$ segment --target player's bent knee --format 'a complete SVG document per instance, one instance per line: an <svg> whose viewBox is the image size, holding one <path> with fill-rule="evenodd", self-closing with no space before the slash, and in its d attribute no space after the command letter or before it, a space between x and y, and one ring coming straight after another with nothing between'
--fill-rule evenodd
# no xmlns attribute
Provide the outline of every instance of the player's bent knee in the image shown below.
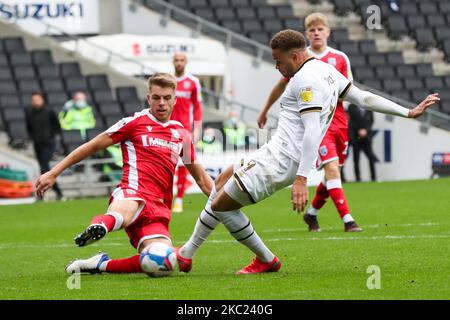
<svg viewBox="0 0 450 320"><path fill-rule="evenodd" d="M166 244L170 246L172 246L172 242L168 239L163 237L157 237L155 238L147 239L142 242L139 247L138 250L139 253L142 253L143 250L152 243L159 242L165 243Z"/></svg>
<svg viewBox="0 0 450 320"><path fill-rule="evenodd" d="M324 166L326 180L335 179L340 179L340 170L338 161L332 161Z"/></svg>
<svg viewBox="0 0 450 320"><path fill-rule="evenodd" d="M108 212L114 212L119 214L122 215L123 219L122 227L124 228L128 226L139 209L140 205L137 201L131 200L115 200L117 201L113 201L108 209Z"/></svg>
<svg viewBox="0 0 450 320"><path fill-rule="evenodd" d="M215 183L215 187L217 192L221 190L227 181L230 179L234 172L234 169L232 165L231 165L220 174L216 179L214 183Z"/></svg>
<svg viewBox="0 0 450 320"><path fill-rule="evenodd" d="M211 205L211 209L215 212L224 212L228 211L237 210L241 208L242 206L241 204L237 202L232 198L222 189L218 194L214 200Z"/></svg>

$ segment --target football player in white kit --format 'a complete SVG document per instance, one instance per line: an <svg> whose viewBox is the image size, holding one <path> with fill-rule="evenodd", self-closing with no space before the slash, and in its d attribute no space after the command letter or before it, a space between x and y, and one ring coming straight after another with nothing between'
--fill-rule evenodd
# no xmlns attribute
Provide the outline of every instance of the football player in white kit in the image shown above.
<svg viewBox="0 0 450 320"><path fill-rule="evenodd" d="M253 154L226 169L216 180L206 205L197 222L193 233L188 241L181 247L176 250L180 271L189 272L192 266L192 257L196 251L221 221L233 237L254 252L256 257L250 264L237 272L237 274L247 274L278 271L281 265L280 261L266 246L257 234L248 218L240 209L244 206L258 202L270 196L277 191L292 184L291 199L293 210L301 212L305 209L308 199L307 178L317 154L319 145L332 119L339 98L344 98L357 105L375 111L404 117L417 118L439 99L437 94L430 95L416 107L410 110L382 97L359 89L332 66L312 57L306 49L306 41L302 33L292 30L283 30L276 34L270 42L273 57L276 62L276 67L284 77L289 77L290 81L281 99L281 108L277 130L273 138Z"/></svg>

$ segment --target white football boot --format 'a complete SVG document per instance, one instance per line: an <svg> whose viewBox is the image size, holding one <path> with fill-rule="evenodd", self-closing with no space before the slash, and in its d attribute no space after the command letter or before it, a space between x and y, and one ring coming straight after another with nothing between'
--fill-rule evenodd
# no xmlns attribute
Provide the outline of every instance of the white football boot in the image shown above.
<svg viewBox="0 0 450 320"><path fill-rule="evenodd" d="M103 262L110 260L108 254L103 252L99 252L98 254L90 258L86 259L78 259L71 262L66 266L66 272L70 274L75 273L88 273L93 274L103 272L99 268Z"/></svg>

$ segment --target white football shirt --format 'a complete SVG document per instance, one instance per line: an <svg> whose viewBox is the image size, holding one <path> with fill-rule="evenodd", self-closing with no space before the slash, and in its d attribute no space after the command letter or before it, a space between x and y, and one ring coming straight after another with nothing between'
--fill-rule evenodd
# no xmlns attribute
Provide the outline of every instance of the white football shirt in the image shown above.
<svg viewBox="0 0 450 320"><path fill-rule="evenodd" d="M323 138L332 120L339 97L344 97L351 85L351 82L332 66L314 58L309 58L302 65L289 82L281 98L281 110L279 114L279 118L277 130L273 138L268 142L269 146L278 149L296 162L300 162L302 153L302 143L305 129L301 116L309 112L320 112L321 134L321 139Z"/></svg>

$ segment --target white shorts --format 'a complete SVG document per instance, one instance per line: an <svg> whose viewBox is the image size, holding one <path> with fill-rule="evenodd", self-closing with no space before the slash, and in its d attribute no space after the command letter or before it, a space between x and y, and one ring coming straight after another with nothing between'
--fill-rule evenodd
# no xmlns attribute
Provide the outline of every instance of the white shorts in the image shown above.
<svg viewBox="0 0 450 320"><path fill-rule="evenodd" d="M253 154L241 160L240 163L234 165L234 175L227 182L224 187L224 191L232 198L239 203L244 206L258 202L270 196L279 190L292 184L295 179L299 164L272 146L265 144Z"/></svg>

